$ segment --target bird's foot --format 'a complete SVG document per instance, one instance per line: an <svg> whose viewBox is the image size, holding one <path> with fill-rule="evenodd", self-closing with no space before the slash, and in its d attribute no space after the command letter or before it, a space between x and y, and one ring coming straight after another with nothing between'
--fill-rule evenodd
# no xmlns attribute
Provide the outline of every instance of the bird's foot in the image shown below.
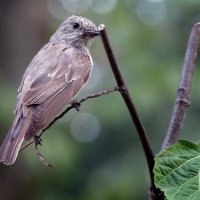
<svg viewBox="0 0 200 200"><path fill-rule="evenodd" d="M36 146L39 145L43 146L42 145L42 140L40 136L35 135L34 137L34 141Z"/></svg>
<svg viewBox="0 0 200 200"><path fill-rule="evenodd" d="M76 109L78 112L80 110L80 106L81 104L76 100L72 100L71 103L72 107Z"/></svg>

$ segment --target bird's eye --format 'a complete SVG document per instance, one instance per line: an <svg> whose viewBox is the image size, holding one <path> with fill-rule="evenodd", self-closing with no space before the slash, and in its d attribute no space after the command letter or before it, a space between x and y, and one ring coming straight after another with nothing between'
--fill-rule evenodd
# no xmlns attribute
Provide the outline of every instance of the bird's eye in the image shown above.
<svg viewBox="0 0 200 200"><path fill-rule="evenodd" d="M80 25L79 24L75 22L74 24L73 22L73 28L75 29L79 28Z"/></svg>

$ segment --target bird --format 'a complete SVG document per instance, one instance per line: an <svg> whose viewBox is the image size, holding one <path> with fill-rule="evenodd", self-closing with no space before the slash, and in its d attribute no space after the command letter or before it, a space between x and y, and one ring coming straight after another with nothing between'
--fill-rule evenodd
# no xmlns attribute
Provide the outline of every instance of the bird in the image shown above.
<svg viewBox="0 0 200 200"><path fill-rule="evenodd" d="M89 49L91 45L93 38L101 34L98 28L93 22L86 18L80 16L72 15L64 21L50 38L48 43L42 47L32 60L25 71L20 85L18 89L16 104L14 111L15 116L12 125L7 134L0 148L0 163L7 165L12 165L16 160L21 146L23 142L34 138L57 117L62 110L73 101L74 98L87 82L90 76L93 64Z"/></svg>

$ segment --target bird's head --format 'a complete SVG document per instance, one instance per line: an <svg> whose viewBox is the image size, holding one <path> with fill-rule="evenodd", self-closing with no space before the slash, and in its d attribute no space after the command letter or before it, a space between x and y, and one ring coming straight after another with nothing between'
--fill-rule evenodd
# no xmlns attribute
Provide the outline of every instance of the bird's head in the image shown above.
<svg viewBox="0 0 200 200"><path fill-rule="evenodd" d="M64 21L60 26L56 32L51 38L51 41L58 41L62 40L66 41L70 45L74 46L78 48L84 47L88 47L91 45L92 39L96 36L100 35L100 33L98 29L94 23L87 19L83 17L73 15Z"/></svg>

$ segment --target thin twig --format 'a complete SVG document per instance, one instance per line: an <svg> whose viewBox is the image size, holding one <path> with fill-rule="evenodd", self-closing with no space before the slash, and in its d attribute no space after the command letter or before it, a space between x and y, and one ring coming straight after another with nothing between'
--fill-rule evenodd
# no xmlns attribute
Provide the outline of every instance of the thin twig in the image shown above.
<svg viewBox="0 0 200 200"><path fill-rule="evenodd" d="M183 65L182 72L180 79L179 86L174 106L170 123L166 136L162 145L162 149L163 149L175 143L178 139L180 135L183 123L188 106L189 108L190 102L190 91L192 78L195 66L197 59L197 52L199 47L200 41L200 23L198 23L193 26L189 39L188 44L186 51Z"/></svg>
<svg viewBox="0 0 200 200"><path fill-rule="evenodd" d="M34 140L32 138L27 144L23 145L20 149L20 151L24 150L26 148L33 143L34 143Z"/></svg>
<svg viewBox="0 0 200 200"><path fill-rule="evenodd" d="M116 86L118 87L116 87L109 89L106 90L95 94L90 95L82 99L78 102L74 103L73 101L71 106L70 106L57 117L45 128L42 131L38 136L39 137L48 129L59 119L61 118L68 112L72 109L75 108L78 110L78 108L76 106L80 107L82 103L90 99L96 98L104 95L109 94L113 92L118 91L122 92L123 90L123 88ZM35 140L33 139L31 140L26 144L20 148L20 151L24 150L26 148L33 143L34 143Z"/></svg>
<svg viewBox="0 0 200 200"><path fill-rule="evenodd" d="M132 119L133 123L134 123L142 145L145 155L148 165L149 172L151 185L150 186L151 191L150 198L153 199L152 196L157 196L152 193L159 193L160 195L160 191L155 187L154 182L154 176L153 172L154 164L154 156L151 145L150 144L149 139L146 132L142 122L139 116L135 106L132 100L129 92L118 66L111 47L104 25L99 25L99 29L101 33L101 37L104 47L114 75L118 86L124 88L125 88L124 92L120 92L128 109Z"/></svg>
<svg viewBox="0 0 200 200"><path fill-rule="evenodd" d="M35 143L35 149L36 153L40 160L45 166L49 167L53 167L55 166L51 164L46 160L45 160L43 156L39 151L38 146L39 145Z"/></svg>

